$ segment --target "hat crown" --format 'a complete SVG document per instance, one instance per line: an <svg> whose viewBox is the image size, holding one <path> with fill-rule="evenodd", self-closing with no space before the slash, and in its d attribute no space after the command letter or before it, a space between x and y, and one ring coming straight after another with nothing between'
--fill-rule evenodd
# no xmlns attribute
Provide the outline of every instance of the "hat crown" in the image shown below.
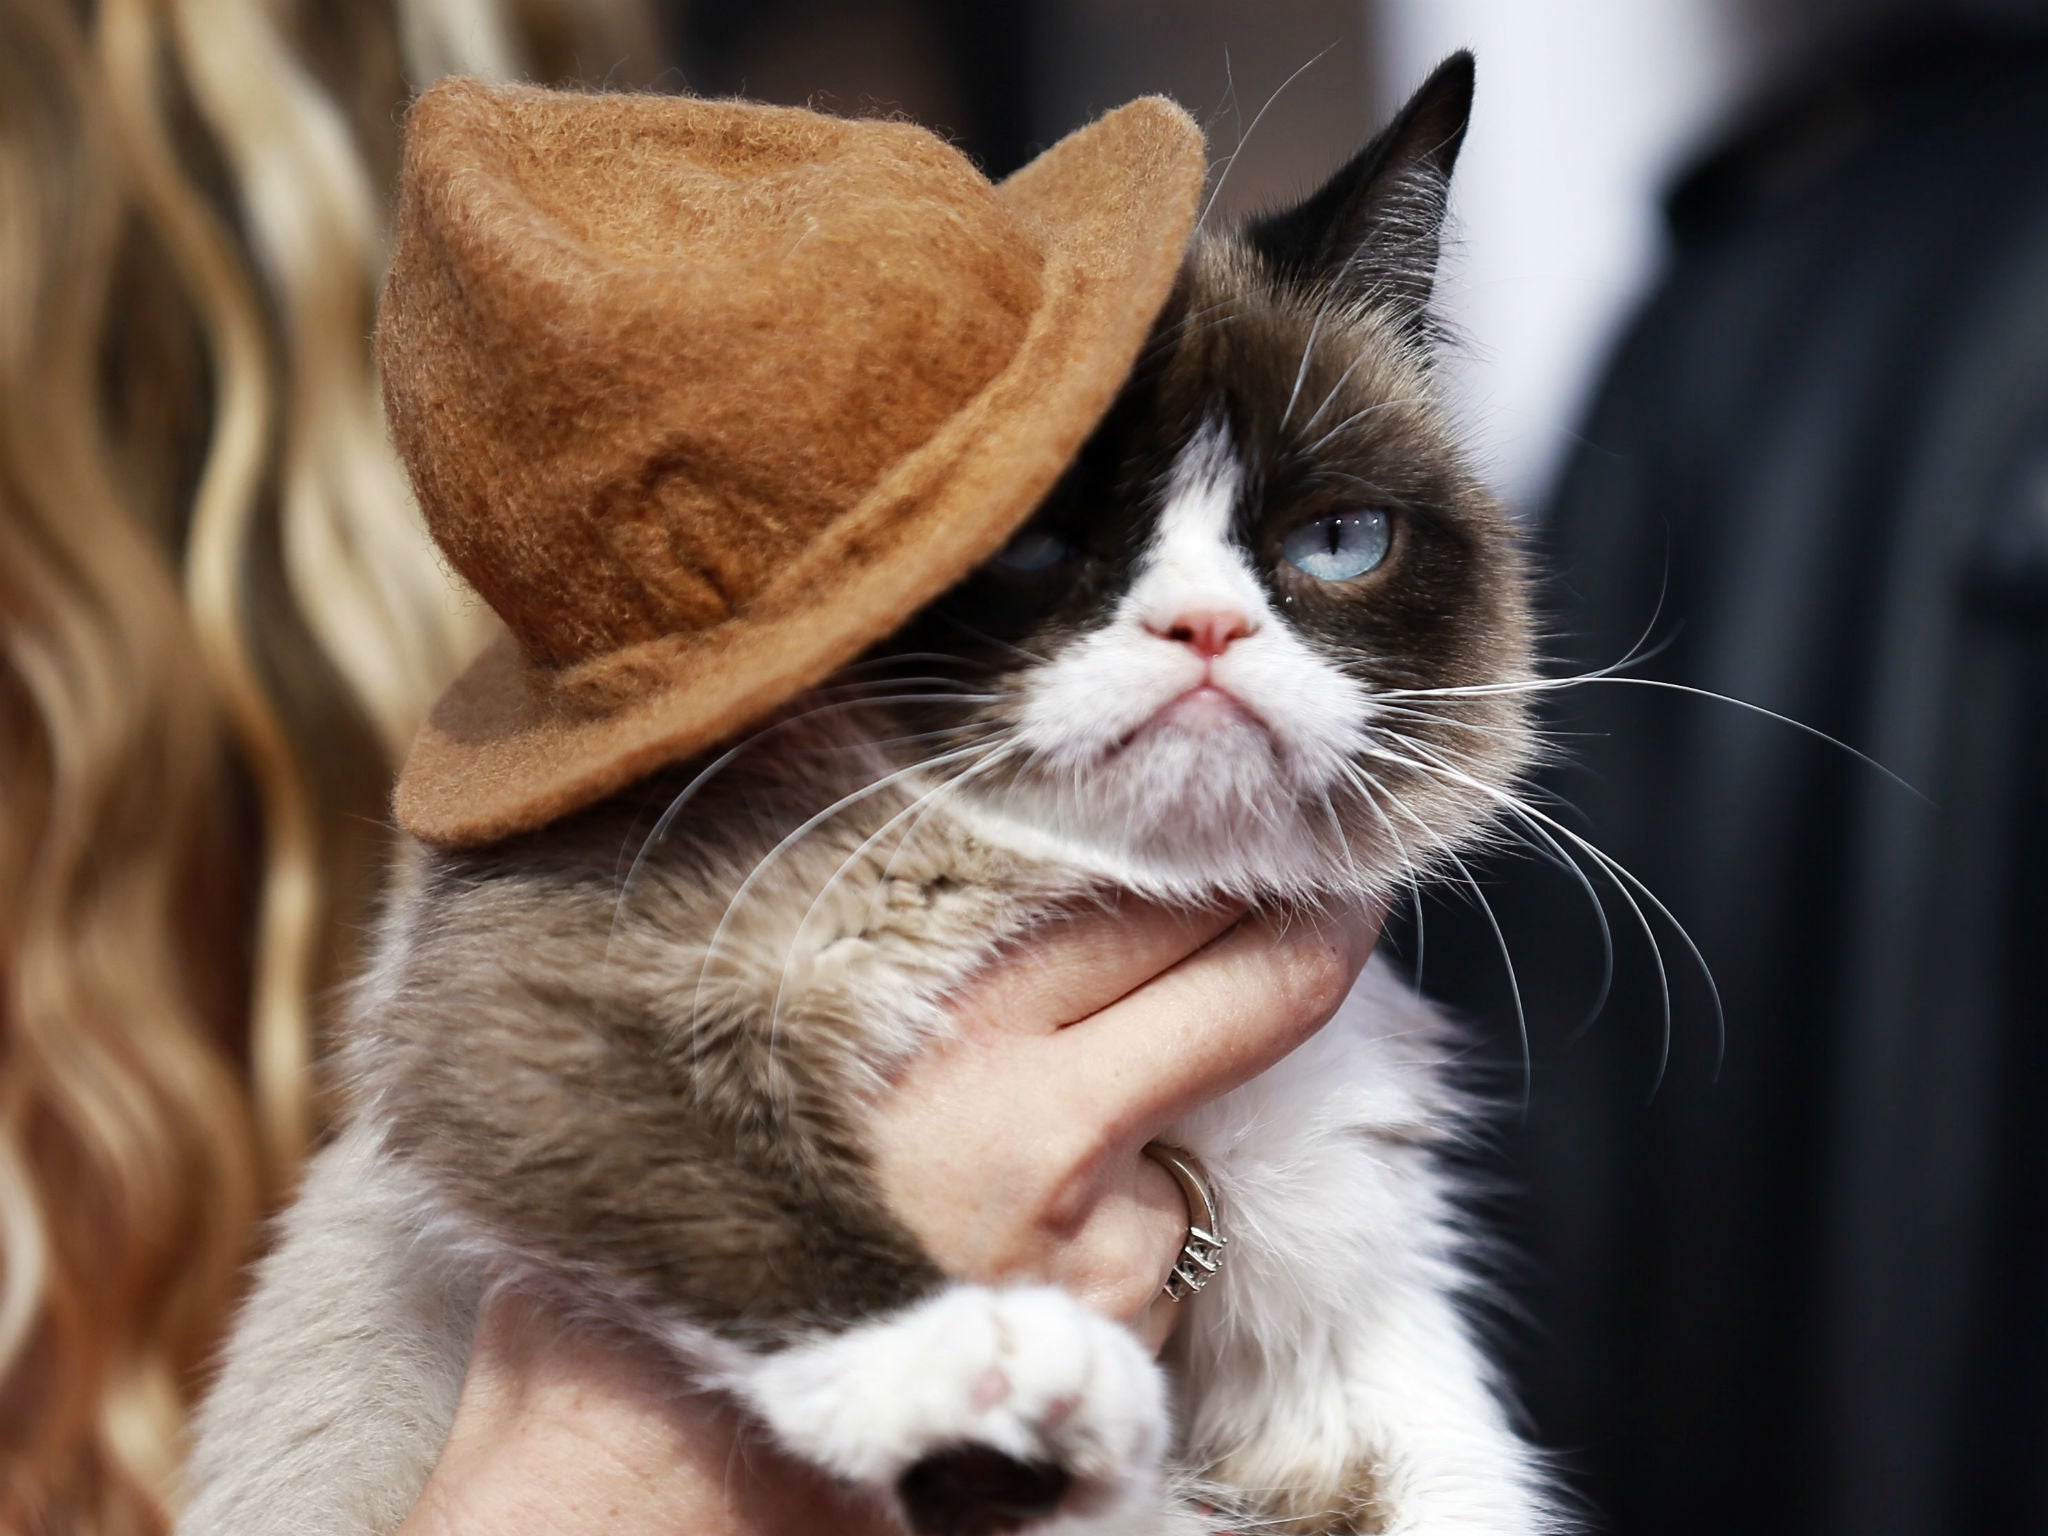
<svg viewBox="0 0 2048 1536"><path fill-rule="evenodd" d="M710 628L732 617L1005 366L1039 304L1041 238L957 150L909 123L841 120L791 109L645 96L578 96L452 80L415 104L380 345L392 423L433 536L538 663L561 668L660 636Z"/></svg>

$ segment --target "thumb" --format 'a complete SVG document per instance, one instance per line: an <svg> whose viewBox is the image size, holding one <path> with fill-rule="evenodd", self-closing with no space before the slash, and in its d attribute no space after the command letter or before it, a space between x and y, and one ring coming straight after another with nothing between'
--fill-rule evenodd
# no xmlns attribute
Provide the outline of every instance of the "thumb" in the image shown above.
<svg viewBox="0 0 2048 1536"><path fill-rule="evenodd" d="M1377 940L1384 910L1346 907L1315 915L1253 915L1116 1003L1061 1032L1055 1041L1070 1054L1073 1079L1101 1124L1134 1146L1151 1139L1178 1118L1256 1076L1313 1035L1342 1005Z"/></svg>

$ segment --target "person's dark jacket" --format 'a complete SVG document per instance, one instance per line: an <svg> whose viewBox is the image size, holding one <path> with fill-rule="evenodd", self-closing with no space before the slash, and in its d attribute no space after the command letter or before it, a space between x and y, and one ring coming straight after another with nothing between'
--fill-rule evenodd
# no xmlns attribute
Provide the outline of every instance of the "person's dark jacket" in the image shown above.
<svg viewBox="0 0 2048 1536"><path fill-rule="evenodd" d="M1616 663L1649 631L1657 654L1627 671L1757 703L1856 746L1919 788L1931 806L1848 754L1736 708L1629 685L1590 684L1554 694L1547 712L1570 764L1546 781L1579 809L1571 818L1669 905L1701 947L1727 1008L1724 1061L1698 966L1652 910L1677 1005L1666 1069L1657 978L1625 902L1608 898L1619 958L1614 998L1581 1041L1566 1045L1600 981L1599 929L1575 883L1531 858L1496 863L1485 878L1527 992L1536 1061L1527 1120L1505 1133L1528 1261L1518 1271L1520 1380L1538 1425L1617 1536L1957 1536L2048 1532L2048 591L2048 50L1926 41L1852 77L1817 86L1699 170L1674 198L1675 260L1615 355L1543 532L1564 671ZM1502 964L1485 923L1450 906L1430 912L1425 963L1431 988L1479 1016L1504 1065L1515 1058Z"/></svg>

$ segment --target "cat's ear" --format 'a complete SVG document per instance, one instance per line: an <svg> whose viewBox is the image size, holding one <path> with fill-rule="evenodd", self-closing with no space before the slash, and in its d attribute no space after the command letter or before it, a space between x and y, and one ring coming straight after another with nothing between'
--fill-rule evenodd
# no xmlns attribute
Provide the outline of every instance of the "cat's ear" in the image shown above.
<svg viewBox="0 0 2048 1536"><path fill-rule="evenodd" d="M1451 173L1468 126L1474 83L1474 56L1462 50L1441 64L1390 124L1314 193L1296 206L1254 220L1245 235L1281 276L1310 285L1327 285L1339 297L1393 310L1404 324L1420 326L1425 319L1434 283Z"/></svg>

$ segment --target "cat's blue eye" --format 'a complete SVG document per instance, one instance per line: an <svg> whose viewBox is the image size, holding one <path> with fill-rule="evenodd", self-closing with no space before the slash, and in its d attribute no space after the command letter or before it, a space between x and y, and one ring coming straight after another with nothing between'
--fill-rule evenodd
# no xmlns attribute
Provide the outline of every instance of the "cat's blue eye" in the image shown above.
<svg viewBox="0 0 2048 1536"><path fill-rule="evenodd" d="M1383 563L1391 543L1391 520L1384 509L1371 508L1328 514L1296 528L1281 543L1281 554L1287 562L1317 581L1338 582L1357 578Z"/></svg>
<svg viewBox="0 0 2048 1536"><path fill-rule="evenodd" d="M1040 529L1028 528L1016 536L993 557L992 564L998 570L1015 575L1038 575L1074 559L1078 552L1072 543L1056 534Z"/></svg>

